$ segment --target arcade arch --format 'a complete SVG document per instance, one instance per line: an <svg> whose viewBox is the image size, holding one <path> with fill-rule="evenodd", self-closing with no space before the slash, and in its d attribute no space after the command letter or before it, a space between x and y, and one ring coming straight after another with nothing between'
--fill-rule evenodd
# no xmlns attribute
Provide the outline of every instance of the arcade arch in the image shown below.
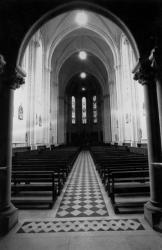
<svg viewBox="0 0 162 250"><path fill-rule="evenodd" d="M43 110L42 118L41 141L35 143L36 145L41 144L49 145L54 144L66 143L66 131L64 107L65 105L64 91L67 83L72 76L77 73L84 70L95 76L104 87L104 95L103 99L104 107L104 133L103 142L128 143L135 146L139 141L139 131L143 133L140 141L146 142L146 129L140 125L145 118L139 116L139 107L141 107L143 102L143 96L136 95L143 90L139 87L140 91L138 91L132 79L131 71L136 61L137 50L134 51L131 46L132 41L123 32L119 26L112 21L94 12L83 10L88 17L87 23L82 27L76 23L75 18L79 10L74 10L64 13L52 19L41 27L33 37L38 36L38 32L41 36L44 44L43 51L43 66L42 70L43 76L43 95L42 100L45 104ZM129 53L125 54L127 58L123 61L127 62L127 76L122 76L124 68L122 62L122 54L121 41L122 37L127 38L129 45ZM89 56L87 62L80 62L76 55L81 50L85 50ZM124 100L126 91L128 99L130 105L125 104ZM38 114L34 114L31 119L34 125ZM106 109L111 107L110 116L106 117ZM26 129L26 134L30 134L30 130L31 123ZM27 145L32 145L29 139L25 136ZM107 126L111 121L111 126ZM32 137L37 137L33 133ZM126 112L125 107L129 108ZM27 75L32 74L29 71ZM129 87L129 91L125 90ZM128 84L131 80L131 85ZM32 81L29 83L32 85Z"/></svg>

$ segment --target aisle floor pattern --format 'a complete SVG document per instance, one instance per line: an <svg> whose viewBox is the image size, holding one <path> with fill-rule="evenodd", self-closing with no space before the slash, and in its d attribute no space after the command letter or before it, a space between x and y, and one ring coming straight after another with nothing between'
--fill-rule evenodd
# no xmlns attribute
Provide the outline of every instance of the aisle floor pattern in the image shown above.
<svg viewBox="0 0 162 250"><path fill-rule="evenodd" d="M103 195L103 187L96 172L94 163L90 154L88 151L82 151L79 155L75 163L69 180L68 181L60 200L61 200L59 204L53 219L48 220L29 220L24 222L18 230L17 233L46 233L69 232L77 232L100 231L134 231L145 230L145 228L142 224L138 218L110 218L108 211L108 207L105 199L105 195Z"/></svg>
<svg viewBox="0 0 162 250"><path fill-rule="evenodd" d="M92 159L89 153L83 150L80 155L76 166L72 174L71 179L67 187L66 191L62 200L58 211L56 215L57 218L82 217L89 217L108 216L108 212L106 206L97 178Z"/></svg>

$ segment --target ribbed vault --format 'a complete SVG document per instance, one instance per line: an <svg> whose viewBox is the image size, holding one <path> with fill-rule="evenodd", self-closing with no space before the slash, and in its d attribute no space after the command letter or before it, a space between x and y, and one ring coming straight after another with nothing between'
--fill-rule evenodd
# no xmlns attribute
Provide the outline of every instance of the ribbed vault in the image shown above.
<svg viewBox="0 0 162 250"><path fill-rule="evenodd" d="M61 96L63 96L65 92L65 89L66 85L73 76L80 73L81 72L85 72L88 74L90 74L96 77L100 83L102 87L102 91L106 94L108 90L107 85L108 77L106 69L104 65L100 59L94 55L89 53L88 54L86 62L85 60L84 62L78 59L78 53L75 53L69 57L63 64L59 72L59 92Z"/></svg>
<svg viewBox="0 0 162 250"><path fill-rule="evenodd" d="M67 84L68 80L75 74L83 70L95 76L102 85L103 90L107 92L109 91L105 89L105 86L108 90L108 82L113 82L115 78L114 69L119 62L118 57L119 57L120 41L119 37L121 36L122 31L116 24L100 15L89 11L84 11L88 18L87 22L84 26L80 26L76 23L75 18L79 10L77 10L65 13L51 20L42 27L41 30L42 35L46 38L45 41L47 53L46 56L46 62L47 68L52 71L51 78L52 82L59 85L61 90L65 89L65 85L63 88L63 84ZM89 56L88 57L87 62L80 62L77 57L77 53L82 50L87 52Z"/></svg>

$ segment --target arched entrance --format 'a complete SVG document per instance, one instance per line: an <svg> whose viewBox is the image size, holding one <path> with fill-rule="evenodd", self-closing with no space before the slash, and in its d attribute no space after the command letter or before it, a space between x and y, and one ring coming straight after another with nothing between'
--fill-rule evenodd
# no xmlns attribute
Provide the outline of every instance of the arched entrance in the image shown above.
<svg viewBox="0 0 162 250"><path fill-rule="evenodd" d="M63 38L67 38L66 35L75 30L80 30L79 24L67 22L66 17L70 14L69 18L73 16L73 12L66 13L67 10L73 10L80 7L91 10L91 23L86 26L87 31L91 30L94 38L100 41L107 41L107 47L101 48L97 45L97 55L102 52L104 58L104 50L109 51L112 56L111 64L107 63L112 69L117 66L116 46L114 44L110 36L106 37L104 21L98 15L93 15L92 11L96 11L93 13L105 13L105 16L109 17L116 26L115 22L121 26L130 38L131 43L135 46L135 50L138 54L134 40L131 34L123 23L115 16L112 13L105 11L97 6L88 4L84 2L76 5L74 4L69 4L58 9L50 11L34 24L24 38L20 47L17 60L16 76L11 75L8 79L12 80L12 88L19 87L23 82L24 73L22 69L23 65L23 56L30 40L31 39L30 54L31 54L40 48L39 41L40 37L37 32L40 27L52 18L56 17L59 13L63 15L61 18L65 22L60 22L58 17L57 21L62 25L62 33L57 35L57 40L54 35L53 38L56 42L55 44L49 42L48 55L50 54L53 56L55 48ZM0 224L2 221L5 226L5 231L8 231L18 220L17 212L11 203L10 185L11 179L11 164L12 150L11 146L12 136L12 128L11 123L12 123L13 93L13 89L7 88L5 87L3 91L1 107L6 107L6 113L0 112L3 113L1 126L3 133L1 137L1 153L3 156L4 171L0 180L2 184L0 206L1 211ZM60 60L57 67L52 67L52 59L49 60L50 56L44 57L41 63L45 62L42 69L45 73L40 82L47 86L46 90L43 94L50 94L51 92L49 86L54 86L54 95L59 93L58 84L60 82L59 75L61 66L67 58L67 55L57 57L62 60L60 65ZM42 122L38 122L38 117L40 117L39 121L44 121L44 118L41 113L33 113L30 120L32 129L36 126L42 128ZM47 118L45 126L44 125L45 130L41 129L43 134L42 139L47 133L47 137L50 133L46 128L49 128L49 123L53 124L49 118L50 107L49 103L45 110L42 109ZM62 132L55 130L54 133L54 141L57 136L60 138L55 142L63 143L65 142L64 137L64 129L61 129ZM34 97L31 106L33 110L39 110L43 100L40 100L39 103L35 103ZM52 99L57 101L58 108L63 107L63 105L60 106L58 102L64 103L63 96L57 95ZM60 127L64 128L64 116L60 119L61 123L57 126L55 119L52 120L56 127ZM33 65L29 63L34 73L40 66L32 60ZM109 75L114 77L112 83L115 90L115 74L112 70ZM54 115L57 119L63 111L58 109L58 114L56 110ZM34 89L31 83L30 95L28 96L28 100L30 100ZM93 19L95 24L100 24L99 28L93 25ZM59 69L54 76L53 75L55 68ZM69 55L74 54L74 46ZM51 25L51 31L53 31L55 26ZM45 44L43 42L41 48L45 48ZM49 100L49 96L47 95L45 101ZM62 52L66 51L64 46ZM37 75L39 79L39 73L37 72ZM91 40L92 36L87 39ZM83 129L81 133L85 133ZM58 27L57 31L61 30ZM32 39L33 34L35 39ZM32 82L35 78L33 76ZM70 27L66 26L70 24ZM47 28L46 26L46 30L50 30ZM57 32L54 32L56 36ZM45 56L45 53L41 54ZM106 69L108 73L108 67ZM29 73L27 76L31 76ZM108 81L108 78L104 79ZM36 31L36 35L34 35ZM95 42L93 42L94 46Z"/></svg>

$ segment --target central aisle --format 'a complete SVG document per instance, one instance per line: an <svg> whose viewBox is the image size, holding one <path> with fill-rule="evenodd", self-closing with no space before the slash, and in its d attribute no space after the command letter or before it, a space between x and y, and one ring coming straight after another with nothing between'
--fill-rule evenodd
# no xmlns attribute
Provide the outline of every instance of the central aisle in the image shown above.
<svg viewBox="0 0 162 250"><path fill-rule="evenodd" d="M152 250L156 248L158 250L162 249L161 236L155 233L144 220L143 218L135 215L124 216L116 215L112 212L112 208L108 196L105 191L98 174L95 169L94 163L89 152L87 151L82 151L79 155L75 163L71 173L62 193L58 198L53 208L44 211L42 210L35 210L19 211L19 223L4 239L0 241L0 250L30 250L42 250L46 249L51 250L87 250L91 249L96 250L108 250L106 249L123 250L148 249Z"/></svg>
<svg viewBox="0 0 162 250"><path fill-rule="evenodd" d="M74 168L70 179L62 200L60 206L56 215L57 218L82 217L89 217L108 216L108 212L106 206L99 184L97 177L95 168L94 163L89 152L87 151L82 151L79 155L77 160L74 165Z"/></svg>
<svg viewBox="0 0 162 250"><path fill-rule="evenodd" d="M72 171L63 191L50 213L51 215L49 219L45 214L44 218L30 220L24 222L17 232L18 233L52 233L75 232L85 232L89 231L93 232L102 231L132 231L145 230L139 219L135 218L120 218L115 215L112 211L111 203L98 175L96 171L94 163L89 151L82 151L78 156L74 164Z"/></svg>

